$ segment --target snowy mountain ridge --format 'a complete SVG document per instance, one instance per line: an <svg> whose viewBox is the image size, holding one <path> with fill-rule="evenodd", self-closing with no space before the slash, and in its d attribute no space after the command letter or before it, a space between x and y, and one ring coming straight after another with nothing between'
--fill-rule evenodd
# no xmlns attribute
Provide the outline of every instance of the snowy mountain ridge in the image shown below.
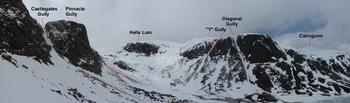
<svg viewBox="0 0 350 103"><path fill-rule="evenodd" d="M152 87L160 88L164 88L168 90L180 91L184 94L194 95L201 98L224 99L228 102L230 97L242 98L253 101L282 101L294 96L302 96L319 97L345 94L349 92L349 64L350 58L344 54L337 54L330 56L321 56L309 55L305 52L286 46L280 46L268 36L254 33L250 34L241 35L234 39L230 37L220 39L208 38L195 40L181 44L171 43L171 47L164 42L158 42L157 41L128 43L131 44L139 44L137 48L144 48L137 52L123 49L114 54L107 54L103 57L105 61L116 66L120 67L128 74L137 75ZM159 49L150 55L143 54L150 45ZM260 94L261 99L251 99L248 95ZM207 54L215 42L217 42L211 53ZM262 100L264 92L272 96L271 97L264 95L266 100ZM134 69L130 72L124 68ZM137 46L135 45L126 45L129 46ZM163 92L163 89L158 90ZM295 101L302 101L302 99L298 100ZM144 47L143 45L149 45Z"/></svg>

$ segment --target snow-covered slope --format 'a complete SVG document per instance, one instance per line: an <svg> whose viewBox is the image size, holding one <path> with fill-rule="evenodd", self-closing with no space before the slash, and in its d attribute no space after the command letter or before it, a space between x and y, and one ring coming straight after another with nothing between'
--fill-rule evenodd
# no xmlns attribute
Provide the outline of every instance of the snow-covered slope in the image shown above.
<svg viewBox="0 0 350 103"><path fill-rule="evenodd" d="M187 95L191 95L202 100L231 101L253 101L257 102L270 101L270 102L283 101L292 102L305 101L305 97L315 101L322 99L323 96L334 96L346 94L350 92L349 77L350 58L344 54L324 55L311 55L307 52L286 46L280 46L268 36L259 34L246 34L233 39L230 37L219 39L211 38L194 40L182 44L159 41L153 41L129 43L114 54L105 54L103 57L106 63L116 67L122 72L137 81L132 85L147 85L148 88L157 91L167 91L176 96Z"/></svg>
<svg viewBox="0 0 350 103"><path fill-rule="evenodd" d="M55 65L44 65L37 62L30 58L21 56L12 55L13 59L17 61L16 65L23 65L23 67L16 67L10 63L3 60L0 62L2 67L1 77L0 100L2 102L10 103L27 102L53 102L57 103L68 102L68 103L75 102L96 102L100 103L113 102L130 102L134 101L145 102L161 102L176 101L176 98L170 95L155 93L157 92L146 91L142 89L131 86L119 79L115 73L104 67L102 68L102 77L79 68L72 65L60 57L54 52L50 52L53 56L51 59Z"/></svg>
<svg viewBox="0 0 350 103"><path fill-rule="evenodd" d="M1 79L0 94L0 103L19 103L23 102L36 103L95 103L93 102L102 103L137 102L184 102L187 100L181 100L171 95L147 90L133 86L123 80L123 75L108 68L102 60L99 54L90 47L88 39L84 25L71 21L56 21L50 22L46 25L45 30L31 17L21 0L0 0L0 13L1 11L0 26L0 66L1 70L0 75Z"/></svg>

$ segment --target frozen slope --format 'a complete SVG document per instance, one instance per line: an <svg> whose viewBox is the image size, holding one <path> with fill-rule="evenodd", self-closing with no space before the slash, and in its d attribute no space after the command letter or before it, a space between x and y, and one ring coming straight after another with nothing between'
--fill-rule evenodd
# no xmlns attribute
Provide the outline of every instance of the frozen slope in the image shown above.
<svg viewBox="0 0 350 103"><path fill-rule="evenodd" d="M50 22L45 26L45 30L40 26L38 22L31 17L21 0L0 0L0 7L1 16L0 21L0 66L1 70L0 75L1 79L0 94L0 102L7 103L19 103L23 102L36 103L106 103L133 102L176 102L181 100L173 96L168 94L145 90L142 88L138 88L129 84L123 80L123 75L106 67L99 54L91 48L88 39L86 30L84 25L76 22L63 20Z"/></svg>
<svg viewBox="0 0 350 103"><path fill-rule="evenodd" d="M114 73L107 68L103 67L102 77L71 65L65 60L59 57L55 52L50 52L53 56L51 59L55 65L44 65L32 60L33 59L21 56L11 55L17 61L16 65L22 65L26 67L19 67L17 68L12 64L3 60L0 62L2 67L1 80L2 85L0 89L1 92L0 101L8 103L29 102L51 102L60 103L64 102L68 103L75 102L96 102L100 103L117 102L130 102L134 101L151 102L157 102L152 99L159 99L159 102L164 101L162 102L175 100L175 98L169 95L153 93L148 93L152 96L145 96L146 91L128 85L116 77L112 76Z"/></svg>
<svg viewBox="0 0 350 103"><path fill-rule="evenodd" d="M278 102L276 101L299 102L301 101L310 102L324 99L324 97L333 97L349 93L349 74L350 60L347 55L339 53L332 55L312 55L307 52L283 45L279 45L268 36L259 34L246 34L233 39L229 37L221 39L209 38L194 40L181 44L162 41L148 41L129 43L115 53L109 54L104 54L103 58L106 63L117 68L122 72L137 80L133 85L147 85L147 88L157 91L166 91L176 96L188 95L201 100L230 101ZM216 41L216 46L212 47Z"/></svg>

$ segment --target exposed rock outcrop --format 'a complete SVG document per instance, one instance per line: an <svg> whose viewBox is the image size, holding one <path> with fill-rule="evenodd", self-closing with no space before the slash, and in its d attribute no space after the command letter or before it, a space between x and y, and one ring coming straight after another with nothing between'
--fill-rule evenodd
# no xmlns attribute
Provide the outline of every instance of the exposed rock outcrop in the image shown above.
<svg viewBox="0 0 350 103"><path fill-rule="evenodd" d="M274 62L278 61L279 57L280 58L286 59L286 55L283 51L279 49L278 45L267 35L252 34L248 34L244 36L239 36L237 39L237 43L241 51L245 56L251 63L257 63Z"/></svg>
<svg viewBox="0 0 350 103"><path fill-rule="evenodd" d="M48 34L48 38L50 39L53 44L53 47L55 50L60 56L68 58L69 62L76 66L78 66L84 69L92 72L98 74L100 74L102 70L101 71L102 64L102 60L98 53L90 47L86 29L84 25L71 21L67 21L59 20L61 21L48 22L45 27L46 33Z"/></svg>
<svg viewBox="0 0 350 103"><path fill-rule="evenodd" d="M0 40L0 53L4 55L8 53L24 56L33 57L37 62L48 64L52 64L50 57L51 57L50 53L51 47L47 44L43 35L43 31L41 27L37 21L31 17L28 11L25 7L21 0L0 0L0 33L1 31Z"/></svg>
<svg viewBox="0 0 350 103"><path fill-rule="evenodd" d="M217 39L214 41L205 41L201 43L196 44L191 48L187 50L185 50L182 54L181 52L181 56L185 57L189 59L192 59L197 58L201 56L207 55L207 54L214 44L216 42L215 46L209 54L210 57L223 56L227 55L227 54L231 55L235 55L237 54L237 50L234 45L235 45L235 41L231 38L230 37L222 39Z"/></svg>
<svg viewBox="0 0 350 103"><path fill-rule="evenodd" d="M146 56L150 56L150 55L158 53L159 48L160 47L153 44L145 43L135 42L137 43L129 43L124 47L124 51L125 50L129 52L132 52L144 54Z"/></svg>

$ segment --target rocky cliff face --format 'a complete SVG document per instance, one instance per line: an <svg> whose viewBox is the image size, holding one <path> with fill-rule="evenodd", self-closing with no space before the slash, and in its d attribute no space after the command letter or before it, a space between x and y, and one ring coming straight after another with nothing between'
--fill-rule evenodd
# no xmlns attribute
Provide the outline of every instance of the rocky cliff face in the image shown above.
<svg viewBox="0 0 350 103"><path fill-rule="evenodd" d="M86 29L84 25L71 21L65 21L61 20L61 21L48 22L45 27L46 33L48 34L48 38L50 39L53 44L53 47L58 54L63 57L68 58L69 62L76 66L82 67L84 69L92 72L97 74L101 74L102 61L98 53L90 47Z"/></svg>
<svg viewBox="0 0 350 103"><path fill-rule="evenodd" d="M274 62L279 60L277 59L284 58L282 59L286 60L286 54L284 54L283 50L282 52L276 43L267 35L259 35L253 34L249 34L245 36L240 36L237 38L237 42L238 46L244 55L248 60L251 63L255 63Z"/></svg>
<svg viewBox="0 0 350 103"><path fill-rule="evenodd" d="M43 35L44 34L43 30L40 26L37 21L32 18L27 10L21 0L2 0L0 3L0 33L1 31L0 40L0 52L4 58L12 58L5 55L8 53L15 54L24 56L33 57L37 62L48 64L52 64L50 57L50 53L51 47L47 44ZM15 61L10 59L6 59L14 63Z"/></svg>
<svg viewBox="0 0 350 103"><path fill-rule="evenodd" d="M159 47L153 44L145 43L135 42L137 43L128 43L123 49L129 52L141 53L142 54L146 56L150 56L150 55L158 53Z"/></svg>
<svg viewBox="0 0 350 103"><path fill-rule="evenodd" d="M54 64L51 59L51 55L50 53L53 46L54 50L63 57L68 58L73 65L81 67L86 70L99 74L101 73L102 62L100 58L99 54L90 47L88 39L86 30L84 25L69 21L62 21L50 22L45 26L47 33L48 37L46 37L43 29L36 20L31 17L28 11L25 7L21 0L4 0L0 2L0 24L0 33L1 31L0 40L0 51L2 58L10 62L16 66L16 60L8 54L13 54L30 57L41 63L50 64L50 65ZM52 41L53 45L49 45L45 38L48 38Z"/></svg>
<svg viewBox="0 0 350 103"><path fill-rule="evenodd" d="M214 58L212 57L222 56L220 57L227 55L234 55L238 57L237 52L238 52L235 46L236 44L233 39L229 37L229 38L222 39L211 41L205 41L201 43L194 44L193 47L189 48L182 53L181 52L181 56L185 57L189 59L192 59L207 55L211 57ZM210 53L208 54L209 50L213 47L214 43L214 41L217 41L214 47Z"/></svg>

